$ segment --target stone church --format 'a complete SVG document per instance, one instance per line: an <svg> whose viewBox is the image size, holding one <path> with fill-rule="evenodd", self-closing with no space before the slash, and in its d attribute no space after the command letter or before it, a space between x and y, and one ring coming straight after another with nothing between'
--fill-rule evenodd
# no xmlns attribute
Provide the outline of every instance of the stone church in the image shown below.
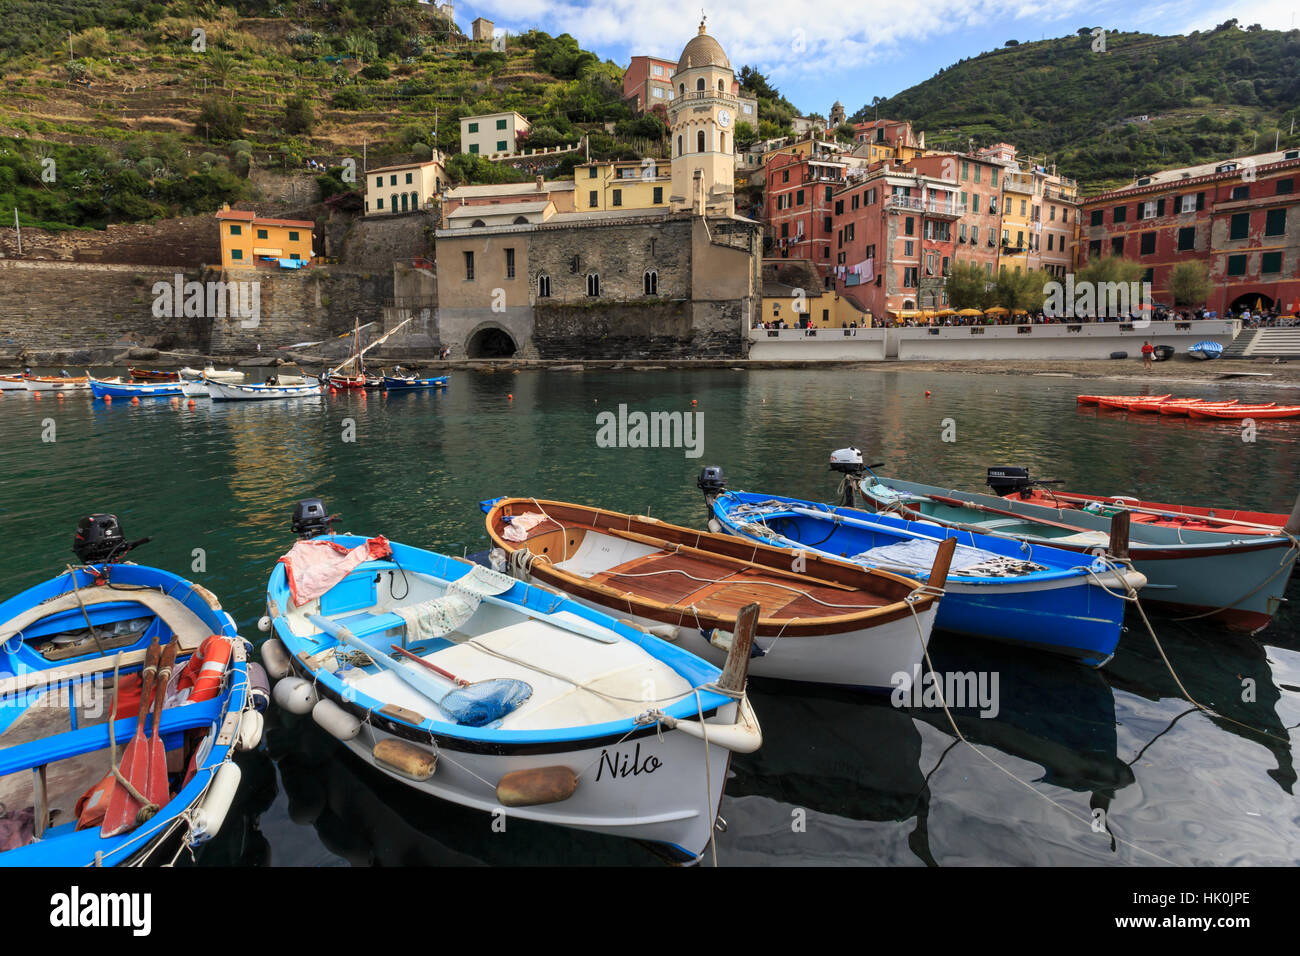
<svg viewBox="0 0 1300 956"><path fill-rule="evenodd" d="M761 225L734 212L734 132L738 107L734 72L724 51L701 23L697 34L685 45L672 80L675 92L669 108L671 185L668 203L652 208L559 211L545 185L513 187L488 204L461 207L436 233L436 336L457 358L511 355L549 359L742 357L748 352L748 329L761 311Z"/></svg>

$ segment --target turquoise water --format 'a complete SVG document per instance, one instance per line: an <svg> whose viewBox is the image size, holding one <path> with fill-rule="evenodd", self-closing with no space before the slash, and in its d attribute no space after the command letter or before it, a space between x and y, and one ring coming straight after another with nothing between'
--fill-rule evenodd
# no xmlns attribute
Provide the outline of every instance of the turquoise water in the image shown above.
<svg viewBox="0 0 1300 956"><path fill-rule="evenodd" d="M1264 422L1249 443L1238 425L1079 410L1075 393L1128 389L1051 377L889 372L723 371L455 374L446 392L326 396L314 403L104 403L7 393L0 397L0 526L11 545L0 561L6 595L62 570L77 517L94 511L117 513L129 538L155 536L134 558L188 575L217 593L247 636L257 639L267 574L292 541L288 520L295 500L317 495L342 516L339 528L460 554L487 546L478 501L505 493L581 501L701 527L706 513L694 480L703 464L722 464L734 488L830 499L837 483L825 466L830 450L856 444L884 473L978 491L988 464L1024 464L1071 489L1288 512L1300 487L1300 423ZM766 737L762 751L734 761L715 851L720 864L867 863L898 865L1156 863L1296 863L1300 858L1290 727L1300 721L1300 661L1294 580L1288 608L1255 638L1200 625L1157 621L1157 634L1185 686L1181 691L1143 627L1132 619L1115 660L1099 672L993 644L939 634L931 646L939 670L997 671L1002 709L994 720L965 711L956 720L977 750L957 740L942 710L904 711L851 693L754 681L751 694ZM659 862L648 849L623 841L517 822L496 834L489 817L414 795L356 762L310 721L271 714L267 752L247 755L240 810L200 863L319 864ZM627 410L699 413L703 424L702 455L688 458L686 448L598 448L598 414ZM1296 402L1297 390L1232 385L1175 388L1175 393ZM1273 737L1195 712L1188 695ZM1104 817L1111 832L1095 832L1089 822ZM1254 700L1242 700L1244 681L1254 681Z"/></svg>

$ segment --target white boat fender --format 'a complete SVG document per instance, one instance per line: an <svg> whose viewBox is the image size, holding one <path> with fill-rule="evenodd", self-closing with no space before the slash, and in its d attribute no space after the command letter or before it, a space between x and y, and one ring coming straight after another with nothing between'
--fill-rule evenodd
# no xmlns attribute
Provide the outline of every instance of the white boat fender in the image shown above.
<svg viewBox="0 0 1300 956"><path fill-rule="evenodd" d="M349 741L357 736L361 728L361 721L329 699L320 699L312 709L312 718L320 727L341 741Z"/></svg>
<svg viewBox="0 0 1300 956"><path fill-rule="evenodd" d="M273 691L273 698L276 704L293 714L304 715L312 711L319 699L312 683L297 677L286 677L276 684Z"/></svg>
<svg viewBox="0 0 1300 956"><path fill-rule="evenodd" d="M723 526L716 517L712 517L708 520L707 527L710 532L717 534L723 533L724 529Z"/></svg>
<svg viewBox="0 0 1300 956"><path fill-rule="evenodd" d="M267 674L274 680L279 680L288 676L291 672L290 657L282 642L277 638L270 638L261 645L261 658Z"/></svg>
<svg viewBox="0 0 1300 956"><path fill-rule="evenodd" d="M251 751L256 749L261 742L264 730L264 719L262 713L256 710L249 710L242 714L239 733L236 743L236 748L241 751Z"/></svg>
<svg viewBox="0 0 1300 956"><path fill-rule="evenodd" d="M753 753L762 746L762 733L749 701L746 697L741 699L735 723L716 723L712 721L701 722L693 719L677 719L664 714L659 721L669 730L677 729L697 738L735 753Z"/></svg>
<svg viewBox="0 0 1300 956"><path fill-rule="evenodd" d="M385 738L376 743L372 750L372 755L377 765L401 776L420 782L427 780L432 777L436 769L437 755L405 741L394 738Z"/></svg>
<svg viewBox="0 0 1300 956"><path fill-rule="evenodd" d="M700 630L701 635L712 646L729 654L734 637L733 633L720 629ZM751 646L750 655L750 660L766 656L767 651L760 647L756 639Z"/></svg>
<svg viewBox="0 0 1300 956"><path fill-rule="evenodd" d="M618 622L671 643L675 643L679 640L680 634L679 628L675 625L665 624L645 625L632 620L624 618Z"/></svg>
<svg viewBox="0 0 1300 956"><path fill-rule="evenodd" d="M248 702L259 713L264 712L269 704L271 697L270 682L266 671L263 666L255 662L248 662L246 666L248 685Z"/></svg>
<svg viewBox="0 0 1300 956"><path fill-rule="evenodd" d="M269 615L264 615L258 620L257 624L258 630L264 633L269 633L271 630L271 620Z"/></svg>
<svg viewBox="0 0 1300 956"><path fill-rule="evenodd" d="M191 815L191 828L189 840L192 846L207 842L218 834L232 804L242 776L239 766L233 762L226 762L216 773L207 791L198 806Z"/></svg>

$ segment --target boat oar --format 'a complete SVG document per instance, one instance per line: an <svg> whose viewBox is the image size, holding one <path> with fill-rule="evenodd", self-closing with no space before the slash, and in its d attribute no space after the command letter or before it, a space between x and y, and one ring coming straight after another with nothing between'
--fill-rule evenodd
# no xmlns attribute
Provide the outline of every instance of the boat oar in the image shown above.
<svg viewBox="0 0 1300 956"><path fill-rule="evenodd" d="M142 803L136 795L147 797L148 755L144 727L148 709L152 703L153 684L160 657L159 641L156 634L148 649L142 674L141 694L135 735L127 745L118 764L117 771L101 828L101 838L112 837L133 829ZM115 688L115 694L120 693L120 688Z"/></svg>
<svg viewBox="0 0 1300 956"><path fill-rule="evenodd" d="M163 652L156 679L153 736L150 742L145 794L151 803L161 807L170 800L165 748L160 735L161 722L168 685L174 668L178 642L174 635Z"/></svg>
<svg viewBox="0 0 1300 956"><path fill-rule="evenodd" d="M434 672L445 678L450 680L462 687L468 687L470 682L456 676L397 644L391 644L390 649Z"/></svg>
<svg viewBox="0 0 1300 956"><path fill-rule="evenodd" d="M502 678L484 680L453 690L445 690L378 649L356 637L349 629L317 615L308 615L307 619L323 632L364 653L378 664L392 671L402 680L433 703L445 714L457 723L473 727L481 727L507 716L532 695L532 686L521 680Z"/></svg>

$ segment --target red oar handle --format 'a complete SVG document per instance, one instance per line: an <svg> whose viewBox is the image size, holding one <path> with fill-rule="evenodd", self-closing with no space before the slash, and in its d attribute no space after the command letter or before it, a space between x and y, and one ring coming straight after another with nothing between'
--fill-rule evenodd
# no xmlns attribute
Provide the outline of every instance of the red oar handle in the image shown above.
<svg viewBox="0 0 1300 956"><path fill-rule="evenodd" d="M394 644L389 647L394 651L420 664L430 670L454 682L463 687L468 686L469 682L460 678L422 658L399 645Z"/></svg>

